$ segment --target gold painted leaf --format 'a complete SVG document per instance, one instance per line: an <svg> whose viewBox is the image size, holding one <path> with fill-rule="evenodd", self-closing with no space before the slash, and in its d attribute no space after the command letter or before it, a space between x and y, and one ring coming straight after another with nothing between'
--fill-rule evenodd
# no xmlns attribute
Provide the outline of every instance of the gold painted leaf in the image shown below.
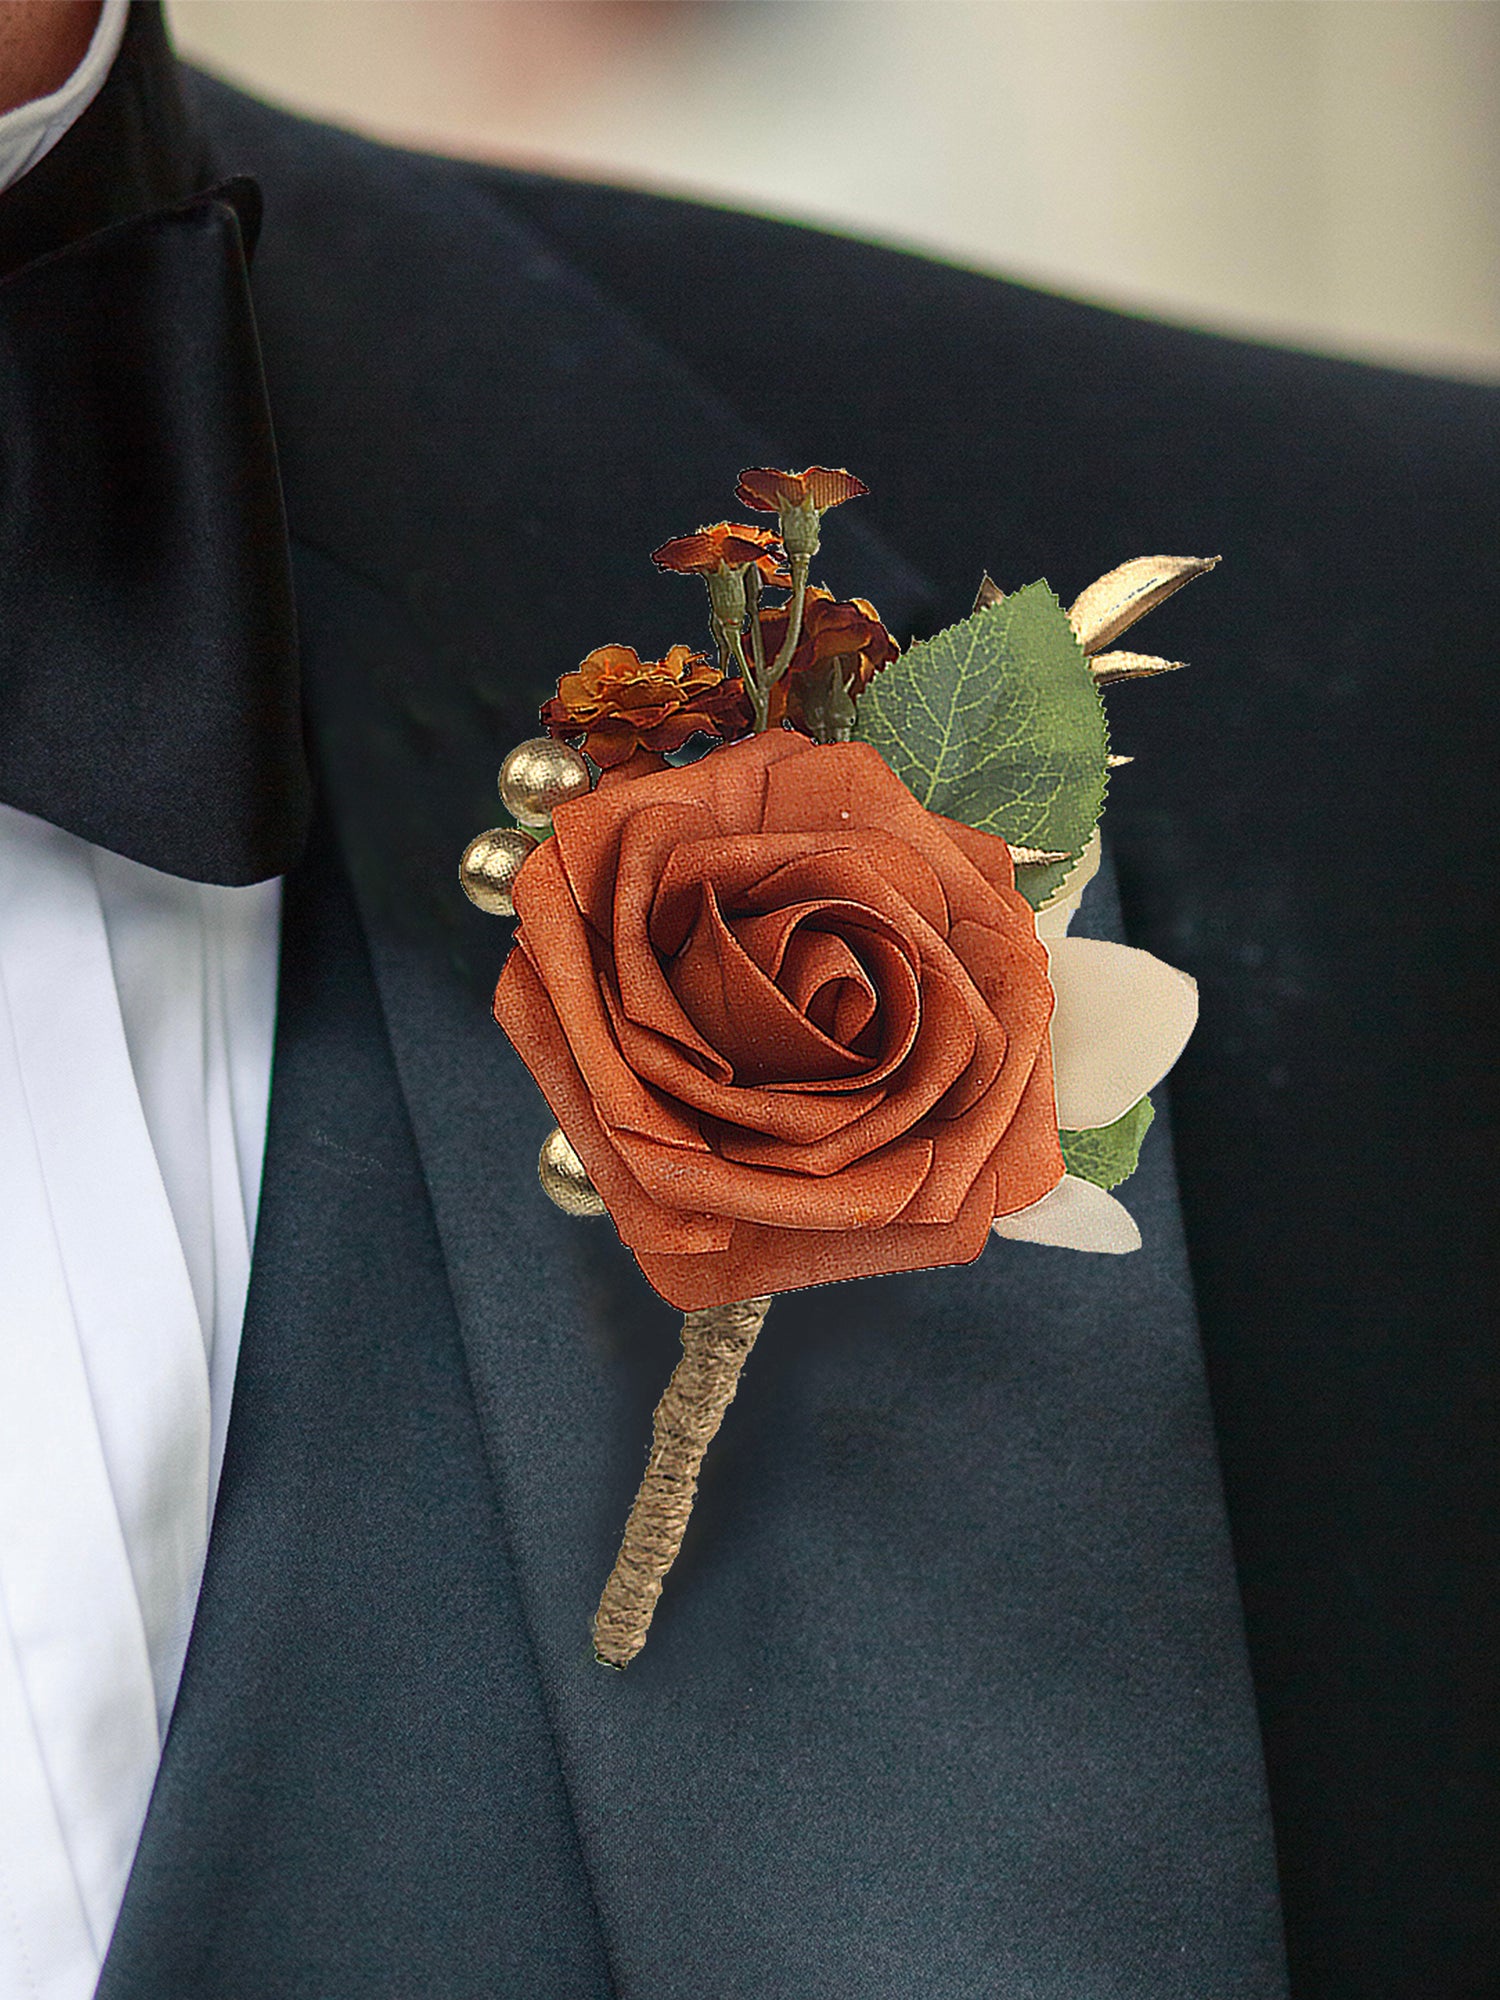
<svg viewBox="0 0 1500 2000"><path fill-rule="evenodd" d="M1147 556L1130 560L1090 584L1070 606L1068 616L1085 654L1091 655L1108 646L1128 628L1197 576L1203 575L1217 566L1220 557Z"/></svg>
<svg viewBox="0 0 1500 2000"><path fill-rule="evenodd" d="M1108 685L1120 681L1144 678L1181 670L1187 663L1129 651L1109 651L1092 655L1089 660L1090 669L1099 685Z"/></svg>

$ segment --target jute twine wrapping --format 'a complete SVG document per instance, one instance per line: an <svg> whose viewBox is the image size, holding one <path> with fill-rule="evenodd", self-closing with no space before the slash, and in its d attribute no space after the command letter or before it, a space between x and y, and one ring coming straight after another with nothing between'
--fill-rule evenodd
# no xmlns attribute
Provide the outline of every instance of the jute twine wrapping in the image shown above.
<svg viewBox="0 0 1500 2000"><path fill-rule="evenodd" d="M624 1531L619 1552L601 1598L593 1625L594 1654L601 1663L623 1670L643 1646L666 1574L678 1554L693 1504L701 1461L736 1391L740 1372L763 1324L772 1300L765 1297L686 1314L681 1333L683 1352L654 1415L652 1452Z"/></svg>

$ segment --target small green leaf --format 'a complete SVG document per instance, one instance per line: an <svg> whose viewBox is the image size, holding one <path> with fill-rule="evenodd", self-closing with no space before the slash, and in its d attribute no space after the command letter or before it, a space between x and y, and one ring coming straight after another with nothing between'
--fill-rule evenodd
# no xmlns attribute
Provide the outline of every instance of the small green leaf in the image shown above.
<svg viewBox="0 0 1500 2000"><path fill-rule="evenodd" d="M1079 856L1071 854L1068 859L1060 863L1018 866L1015 872L1015 886L1035 911L1062 885L1077 864Z"/></svg>
<svg viewBox="0 0 1500 2000"><path fill-rule="evenodd" d="M1091 673L1063 608L1047 584L1038 581L906 650L862 695L856 735L872 744L918 799L931 809L1021 845L1076 855L1084 848L1102 811L1107 775L1108 739L1104 711ZM1065 869L1045 869L1025 891L1038 900Z"/></svg>
<svg viewBox="0 0 1500 2000"><path fill-rule="evenodd" d="M1067 1173L1110 1190L1129 1177L1137 1167L1142 1141L1153 1120L1154 1110L1149 1096L1145 1096L1120 1118L1107 1126L1059 1133Z"/></svg>

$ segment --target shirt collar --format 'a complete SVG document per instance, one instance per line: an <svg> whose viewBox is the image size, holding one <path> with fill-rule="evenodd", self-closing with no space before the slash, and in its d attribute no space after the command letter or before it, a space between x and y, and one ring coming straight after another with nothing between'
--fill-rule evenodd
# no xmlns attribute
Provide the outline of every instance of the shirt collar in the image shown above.
<svg viewBox="0 0 1500 2000"><path fill-rule="evenodd" d="M86 57L60 90L0 117L0 276L103 227L176 202L210 185L215 175L167 35L160 5L151 0L106 0Z"/></svg>
<svg viewBox="0 0 1500 2000"><path fill-rule="evenodd" d="M95 99L103 85L119 51L128 15L128 0L104 0L86 56L58 89L0 115L0 193L10 187L45 156Z"/></svg>

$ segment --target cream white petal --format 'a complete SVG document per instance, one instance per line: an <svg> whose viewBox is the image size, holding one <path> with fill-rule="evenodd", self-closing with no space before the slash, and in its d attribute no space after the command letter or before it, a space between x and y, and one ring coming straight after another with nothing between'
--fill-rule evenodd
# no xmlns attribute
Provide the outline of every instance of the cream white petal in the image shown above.
<svg viewBox="0 0 1500 2000"><path fill-rule="evenodd" d="M1111 1194L1091 1182L1068 1175L1042 1199L1023 1210L995 1219L993 1233L1005 1239L1096 1253L1125 1254L1141 1247L1140 1231L1127 1210Z"/></svg>
<svg viewBox="0 0 1500 2000"><path fill-rule="evenodd" d="M1065 937L1047 942L1056 1005L1051 1028L1058 1118L1061 1129L1076 1130L1109 1124L1122 1116L1169 1071L1186 1043L1197 1019L1197 988L1192 978L1144 951L1104 941Z"/></svg>

